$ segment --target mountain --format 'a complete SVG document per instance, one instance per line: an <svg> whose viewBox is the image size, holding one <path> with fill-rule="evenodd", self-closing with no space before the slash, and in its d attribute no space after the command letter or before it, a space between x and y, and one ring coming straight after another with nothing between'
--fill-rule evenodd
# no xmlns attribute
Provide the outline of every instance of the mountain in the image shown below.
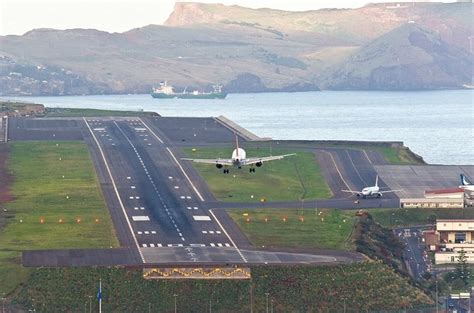
<svg viewBox="0 0 474 313"><path fill-rule="evenodd" d="M302 12L290 12L268 9L253 9L215 4L176 3L175 9L163 26L151 25L121 33L111 33L90 29L73 29L67 30L37 29L20 36L0 36L0 95L46 95L124 93L147 93L161 81L166 80L179 90L208 89L213 84L223 84L229 92L290 91L319 90L318 86L334 89L422 89L459 88L465 84L471 84L472 77L465 72L472 67L472 55L469 51L469 38L472 34L470 16L473 7L471 3L372 4L359 9L330 9ZM390 79L394 75L398 75L398 79Z"/></svg>
<svg viewBox="0 0 474 313"><path fill-rule="evenodd" d="M402 90L409 90L455 88L472 81L473 66L472 55L466 51L446 43L437 35L413 23L403 25L385 34L363 47L341 64L327 70L328 74L323 80L326 89Z"/></svg>

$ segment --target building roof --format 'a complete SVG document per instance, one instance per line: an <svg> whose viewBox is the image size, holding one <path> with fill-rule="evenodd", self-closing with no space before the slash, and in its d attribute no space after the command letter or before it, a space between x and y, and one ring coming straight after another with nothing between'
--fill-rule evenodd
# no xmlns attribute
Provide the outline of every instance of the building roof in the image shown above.
<svg viewBox="0 0 474 313"><path fill-rule="evenodd" d="M427 190L426 189L425 194L443 194L460 193L464 193L464 189L458 188L450 188L448 189L443 189L431 190Z"/></svg>

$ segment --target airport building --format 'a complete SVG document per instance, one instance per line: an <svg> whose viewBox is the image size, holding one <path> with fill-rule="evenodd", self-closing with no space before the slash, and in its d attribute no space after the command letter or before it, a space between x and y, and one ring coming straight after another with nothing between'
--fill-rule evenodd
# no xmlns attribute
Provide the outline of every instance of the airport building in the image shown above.
<svg viewBox="0 0 474 313"><path fill-rule="evenodd" d="M463 189L459 188L452 189L448 189L432 190L425 191L424 198L400 198L400 208L430 208L432 209L437 208L462 208L472 206L472 200L468 194L467 196Z"/></svg>
<svg viewBox="0 0 474 313"><path fill-rule="evenodd" d="M474 219L438 219L436 222L436 230L434 230L424 232L423 240L430 250L435 251L435 264L441 264L456 263L460 250L464 250L466 253L467 259L469 263L474 263Z"/></svg>

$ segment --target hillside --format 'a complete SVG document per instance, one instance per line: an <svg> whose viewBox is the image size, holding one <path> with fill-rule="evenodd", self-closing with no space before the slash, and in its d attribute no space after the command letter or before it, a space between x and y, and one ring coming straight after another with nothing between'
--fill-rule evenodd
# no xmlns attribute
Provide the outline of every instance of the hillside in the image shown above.
<svg viewBox="0 0 474 313"><path fill-rule="evenodd" d="M37 29L20 36L0 36L0 95L48 95L126 93L147 93L160 81L167 80L179 90L207 89L214 83L223 84L229 92L292 91L317 90L321 87L335 89L413 89L459 88L464 84L471 84L471 74L467 75L466 70L472 62L472 56L469 52L470 14L472 3L462 3L374 4L358 9L331 9L303 12L289 12L267 9L253 9L215 4L177 3L165 26L150 25L121 33L109 33L91 29L73 29L67 30ZM430 43L443 50L424 52L424 47L408 42L408 34L402 31L409 21L414 21ZM404 83L404 78L395 83L384 77L392 75L385 69L389 64L410 74L410 81ZM356 82L352 77L368 77L364 72L374 72L379 76L370 84ZM394 57L401 54L408 45L410 58L397 65ZM432 73L437 74L433 79L427 79ZM389 45L389 49L381 48L385 43Z"/></svg>
<svg viewBox="0 0 474 313"><path fill-rule="evenodd" d="M436 35L414 24L405 24L393 30L361 48L346 61L328 70L326 77L322 78L325 88L330 89L376 90L380 89L389 90L412 90L444 88L455 88L472 79L473 67L472 55L461 49L450 45L443 41Z"/></svg>

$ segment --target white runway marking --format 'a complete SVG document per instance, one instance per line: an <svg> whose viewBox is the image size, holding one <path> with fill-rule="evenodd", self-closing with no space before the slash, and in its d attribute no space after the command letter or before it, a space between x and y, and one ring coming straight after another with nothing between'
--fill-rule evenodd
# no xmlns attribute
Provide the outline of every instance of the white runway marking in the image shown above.
<svg viewBox="0 0 474 313"><path fill-rule="evenodd" d="M140 207L140 210L144 210L145 208L144 207Z"/></svg>
<svg viewBox="0 0 474 313"><path fill-rule="evenodd" d="M208 216L202 216L194 215L193 218L195 221L211 221L211 218Z"/></svg>
<svg viewBox="0 0 474 313"><path fill-rule="evenodd" d="M155 247L155 245L154 244L150 244L150 247Z"/></svg>
<svg viewBox="0 0 474 313"><path fill-rule="evenodd" d="M135 186L131 186L131 189L136 189L136 187Z"/></svg>
<svg viewBox="0 0 474 313"><path fill-rule="evenodd" d="M150 218L147 216L132 216L132 220L135 221L150 221Z"/></svg>
<svg viewBox="0 0 474 313"><path fill-rule="evenodd" d="M141 235L143 233L141 231L137 231L137 234Z"/></svg>
<svg viewBox="0 0 474 313"><path fill-rule="evenodd" d="M193 207L194 210L198 210L198 207Z"/></svg>
<svg viewBox="0 0 474 313"><path fill-rule="evenodd" d="M127 179L128 180L130 180L132 178L128 176Z"/></svg>
<svg viewBox="0 0 474 313"><path fill-rule="evenodd" d="M235 248L244 262L246 263L248 262L247 260L242 253L230 236L226 231L220 222L212 211L213 210L209 210L209 212L213 217L218 224L221 229L227 237L231 243L234 248L235 246Z"/></svg>
<svg viewBox="0 0 474 313"><path fill-rule="evenodd" d="M175 189L179 189L179 186L174 186Z"/></svg>
<svg viewBox="0 0 474 313"><path fill-rule="evenodd" d="M187 209L190 210L193 208L188 206Z"/></svg>
<svg viewBox="0 0 474 313"><path fill-rule="evenodd" d="M212 247L215 247L215 244L214 243L210 243L211 248Z"/></svg>
<svg viewBox="0 0 474 313"><path fill-rule="evenodd" d="M135 235L129 219L124 206L121 198L115 183L115 181L112 174L106 158L101 146L100 146L99 142L87 121L84 117L83 119L84 121L89 130L92 135L101 155L105 165L113 187L121 208L127 222L127 224L134 240L136 246L141 258L142 262L145 263L145 261L142 253L140 249L139 250L139 245Z"/></svg>
<svg viewBox="0 0 474 313"><path fill-rule="evenodd" d="M190 244L190 247L204 247L207 245L203 244Z"/></svg>
<svg viewBox="0 0 474 313"><path fill-rule="evenodd" d="M185 196L180 196L181 199L185 199Z"/></svg>
<svg viewBox="0 0 474 313"><path fill-rule="evenodd" d="M144 231L144 234L149 234L149 231Z"/></svg>
<svg viewBox="0 0 474 313"><path fill-rule="evenodd" d="M202 231L203 234L207 234L207 231Z"/></svg>
<svg viewBox="0 0 474 313"><path fill-rule="evenodd" d="M147 247L147 244L142 244L142 247Z"/></svg>
<svg viewBox="0 0 474 313"><path fill-rule="evenodd" d="M191 196L186 196L186 199L191 199Z"/></svg>
<svg viewBox="0 0 474 313"><path fill-rule="evenodd" d="M134 210L139 210L139 208L138 207L134 207Z"/></svg>

